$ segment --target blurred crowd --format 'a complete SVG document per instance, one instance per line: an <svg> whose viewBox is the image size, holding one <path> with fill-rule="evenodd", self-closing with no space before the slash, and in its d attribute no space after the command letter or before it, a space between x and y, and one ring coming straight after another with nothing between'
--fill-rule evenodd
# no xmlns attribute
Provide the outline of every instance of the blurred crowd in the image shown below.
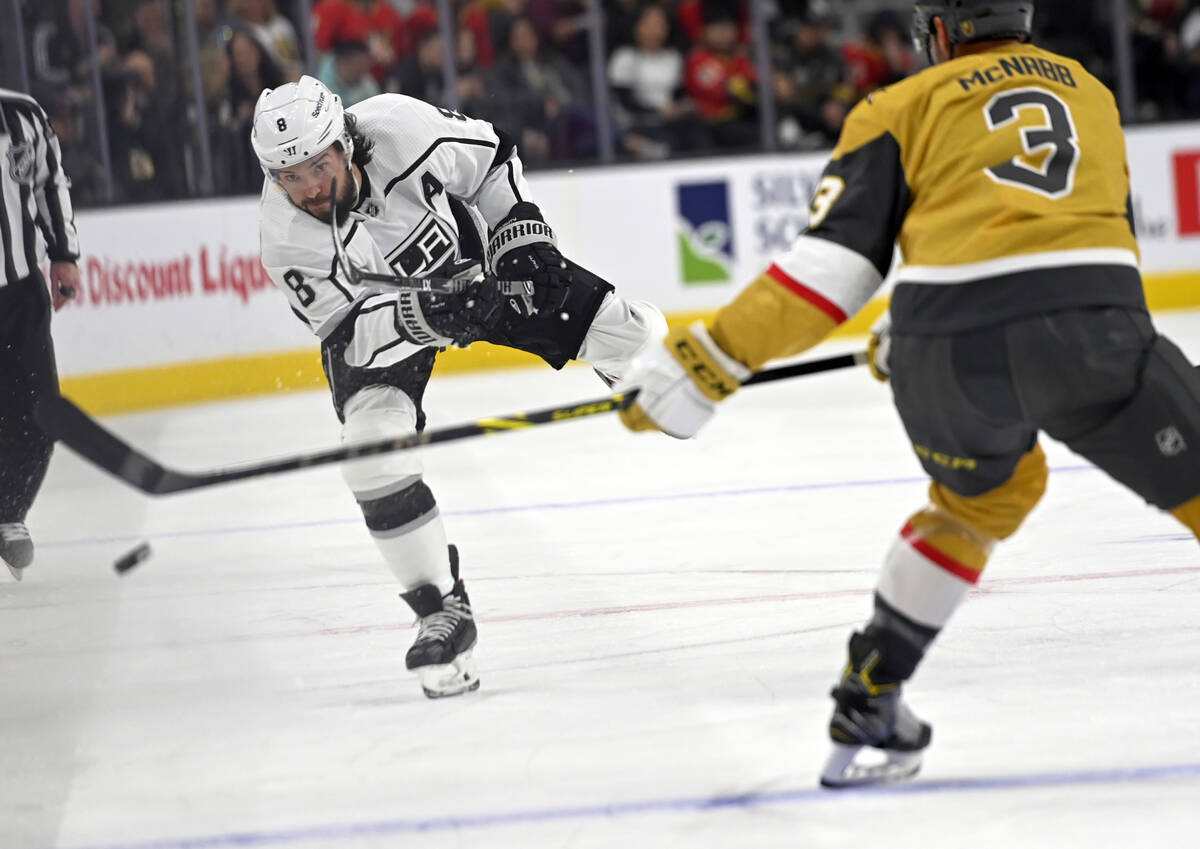
<svg viewBox="0 0 1200 849"><path fill-rule="evenodd" d="M529 166L595 161L607 140L618 159L639 160L762 149L766 131L776 149L821 149L833 145L848 110L868 92L910 75L921 66L908 34L911 3L900 0L758 0L766 20L769 80L758 78L748 0L603 0L603 54L596 63L591 54L589 0L452 0L454 44L447 51L435 1L422 0L193 0L194 20L186 21L181 0L14 0L23 4L29 87L47 109L60 140L78 205L257 192L263 178L246 139L259 91L312 72L350 105L380 92L401 92L491 121L514 135ZM1200 117L1200 0L1126 0L1137 85L1135 121ZM1116 76L1110 0L1037 0L1039 42L1078 60L1111 85ZM769 90L773 120L762 121L763 90ZM454 91L448 91L444 64L452 54ZM606 120L597 119L597 88L607 102ZM592 80L592 68L602 68L603 87ZM194 27L197 50L193 58L189 30Z"/></svg>

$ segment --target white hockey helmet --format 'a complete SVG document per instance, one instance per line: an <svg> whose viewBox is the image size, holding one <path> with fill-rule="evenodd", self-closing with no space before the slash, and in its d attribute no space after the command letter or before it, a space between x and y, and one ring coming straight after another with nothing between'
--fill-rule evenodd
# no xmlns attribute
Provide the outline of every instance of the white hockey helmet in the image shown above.
<svg viewBox="0 0 1200 849"><path fill-rule="evenodd" d="M317 78L305 74L298 82L285 84L274 89L264 89L255 105L250 142L265 173L273 177L278 170L304 161L319 154L339 140L348 158L353 156L353 145L345 123L344 111L340 97L334 94Z"/></svg>

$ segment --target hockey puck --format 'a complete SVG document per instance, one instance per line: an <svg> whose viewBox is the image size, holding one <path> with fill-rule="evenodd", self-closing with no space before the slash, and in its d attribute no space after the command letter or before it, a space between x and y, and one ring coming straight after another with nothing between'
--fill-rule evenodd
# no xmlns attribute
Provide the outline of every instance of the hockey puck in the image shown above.
<svg viewBox="0 0 1200 849"><path fill-rule="evenodd" d="M62 296L68 299L73 299L77 296L77 291L75 287L68 285L64 285L60 287L60 292Z"/></svg>
<svg viewBox="0 0 1200 849"><path fill-rule="evenodd" d="M117 574L123 574L131 570L151 555L151 548L148 542L142 542L115 561L113 567Z"/></svg>

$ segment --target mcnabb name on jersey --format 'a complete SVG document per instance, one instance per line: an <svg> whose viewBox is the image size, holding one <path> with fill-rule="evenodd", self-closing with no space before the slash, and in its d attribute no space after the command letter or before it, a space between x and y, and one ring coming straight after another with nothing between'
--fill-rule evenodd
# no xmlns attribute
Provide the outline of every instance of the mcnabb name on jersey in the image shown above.
<svg viewBox="0 0 1200 849"><path fill-rule="evenodd" d="M1023 55L999 58L998 64L977 70L971 76L958 78L959 85L966 91L971 91L973 87L1002 82L1015 77L1035 76L1073 88L1078 86L1068 66L1039 57Z"/></svg>

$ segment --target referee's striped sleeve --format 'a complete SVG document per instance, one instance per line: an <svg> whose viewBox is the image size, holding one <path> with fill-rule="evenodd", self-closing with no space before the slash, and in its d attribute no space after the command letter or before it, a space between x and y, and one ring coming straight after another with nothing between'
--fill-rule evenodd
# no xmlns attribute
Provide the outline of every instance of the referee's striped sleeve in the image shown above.
<svg viewBox="0 0 1200 849"><path fill-rule="evenodd" d="M44 111L35 105L35 117L39 125L44 156L43 160L44 170L39 169L39 179L35 189L38 208L50 233L48 241L47 252L51 261L76 261L81 253L69 191L70 182L62 167L61 148Z"/></svg>

